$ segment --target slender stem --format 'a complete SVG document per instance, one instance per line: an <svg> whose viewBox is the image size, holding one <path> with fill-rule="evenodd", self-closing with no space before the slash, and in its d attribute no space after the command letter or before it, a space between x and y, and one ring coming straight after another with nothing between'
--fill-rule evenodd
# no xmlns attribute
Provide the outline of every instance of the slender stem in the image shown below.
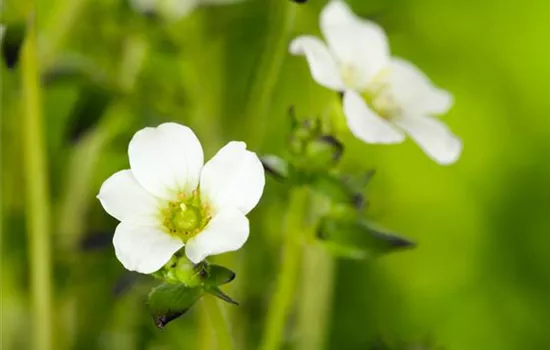
<svg viewBox="0 0 550 350"><path fill-rule="evenodd" d="M268 46L264 49L260 59L259 67L255 74L254 82L248 99L249 103L246 109L245 114L249 131L246 135L250 135L249 142L252 148L257 148L260 144L264 135L268 116L266 115L269 109L271 98L285 58L287 54L289 35L293 27L296 7L297 5L290 1L273 0L269 11L270 15L268 32L264 41Z"/></svg>
<svg viewBox="0 0 550 350"><path fill-rule="evenodd" d="M200 312L198 316L199 327L198 330L198 336L196 348L200 350L210 350L215 348L214 329L209 320L208 309L204 304L205 302L204 300L200 303L204 306L200 308Z"/></svg>
<svg viewBox="0 0 550 350"><path fill-rule="evenodd" d="M30 12L33 17L29 22L26 37L22 51L21 63L24 112L22 121L24 160L25 190L27 212L26 213L29 250L30 273L33 314L33 332L34 349L47 350L52 348L52 302L50 236L50 212L48 196L47 178L46 149L43 137L42 106L39 75L39 68L37 58L37 37L34 15L35 8Z"/></svg>
<svg viewBox="0 0 550 350"><path fill-rule="evenodd" d="M330 318L332 293L335 270L334 262L331 256L320 246L315 244L311 244L305 247L303 259L299 303L297 314L297 342L294 349L307 350L321 350L327 347L325 341Z"/></svg>
<svg viewBox="0 0 550 350"><path fill-rule="evenodd" d="M218 350L230 350L234 349L234 344L227 318L223 311L219 301L213 296L209 295L205 295L202 301L206 314L210 322L211 327L214 331Z"/></svg>
<svg viewBox="0 0 550 350"><path fill-rule="evenodd" d="M294 188L290 193L289 205L285 219L285 231L283 245L283 252L281 268L277 277L276 285L276 289L269 306L265 328L264 335L261 346L261 350L274 350L279 349L283 340L284 329L286 322L286 318L292 306L292 301L295 294L295 286L297 277L300 267L300 262L304 237L306 212L308 197L307 188Z"/></svg>

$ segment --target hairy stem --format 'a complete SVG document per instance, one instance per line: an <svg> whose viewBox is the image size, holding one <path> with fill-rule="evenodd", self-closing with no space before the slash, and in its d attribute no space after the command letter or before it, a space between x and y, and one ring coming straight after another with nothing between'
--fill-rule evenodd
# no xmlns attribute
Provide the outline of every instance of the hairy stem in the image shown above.
<svg viewBox="0 0 550 350"><path fill-rule="evenodd" d="M284 330L287 316L292 306L292 303L295 292L296 279L300 268L300 264L302 249L302 244L305 237L305 221L308 198L308 192L307 188L301 187L293 189L290 195L289 204L285 219L284 228L283 255L282 257L281 268L277 277L276 288L269 307L265 326L264 335L261 346L262 350L274 350L280 348L284 335Z"/></svg>
<svg viewBox="0 0 550 350"><path fill-rule="evenodd" d="M26 215L29 250L30 284L32 304L33 330L33 349L47 350L52 348L52 303L50 221L50 215L47 173L46 147L43 137L43 124L41 91L37 53L37 39L35 15L35 9L31 7L29 24L22 52L21 63L23 98L23 117L22 121L24 164Z"/></svg>

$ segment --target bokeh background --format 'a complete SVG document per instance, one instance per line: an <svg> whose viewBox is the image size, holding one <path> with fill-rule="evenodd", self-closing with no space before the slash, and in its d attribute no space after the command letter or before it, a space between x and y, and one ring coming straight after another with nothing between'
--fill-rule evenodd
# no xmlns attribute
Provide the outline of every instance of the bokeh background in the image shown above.
<svg viewBox="0 0 550 350"><path fill-rule="evenodd" d="M547 0L514 1L510 0L349 0L355 12L380 24L388 33L393 53L414 62L438 84L455 94L455 106L444 119L465 144L461 159L453 166L441 167L425 156L411 140L396 146L365 145L347 133L341 136L346 147L341 170L357 172L375 168L377 173L367 189L369 218L417 242L417 248L368 261L322 260L319 274L300 277L293 308L285 335L285 349L411 349L490 350L545 349L550 347L550 7ZM229 140L244 140L256 152L283 154L289 125L288 106L294 105L299 116L322 115L331 111L334 94L313 83L304 59L288 55L287 43L298 34L318 34L318 13L327 1L312 0L302 6L283 0L253 0L222 6L202 6L181 20L169 21L135 12L124 0L39 0L36 11L44 116L44 148L47 159L53 269L53 311L54 349L215 349L214 332L199 302L190 312L160 331L155 328L145 304L147 292L154 283L149 277L128 274L115 257L110 241L117 222L104 212L95 197L102 182L113 172L128 167L127 145L135 130L173 120L193 127L204 147L206 159ZM22 97L20 64L10 69L1 63L1 183L2 187L1 342L3 349L30 349L33 333L29 281L29 245L24 216L29 212L24 195ZM245 249L216 259L237 272L237 279L224 289L242 304L226 307L238 349L258 349L281 255L282 219L287 202L286 188L269 179L263 200L250 216L252 231ZM17 25L28 19L26 1L2 1L2 24ZM299 291L309 284L324 284L328 305L317 304ZM313 346L302 339L320 316L326 324Z"/></svg>

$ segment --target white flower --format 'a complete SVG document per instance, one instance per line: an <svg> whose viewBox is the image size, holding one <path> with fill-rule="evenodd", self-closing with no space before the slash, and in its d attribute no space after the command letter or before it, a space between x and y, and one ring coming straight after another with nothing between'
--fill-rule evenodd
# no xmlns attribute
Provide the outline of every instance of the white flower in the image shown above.
<svg viewBox="0 0 550 350"><path fill-rule="evenodd" d="M155 13L166 19L175 21L184 17L193 11L197 7L200 5L205 5L214 4L212 5L235 3L243 0L130 0L131 6L137 11L143 13Z"/></svg>
<svg viewBox="0 0 550 350"><path fill-rule="evenodd" d="M263 167L256 154L247 150L245 142L230 142L203 166L203 151L199 140L188 127L174 123L166 123L154 128L145 128L137 132L130 142L128 150L130 169L119 171L106 180L101 187L98 197L105 211L122 222L116 228L113 240L116 256L126 269L147 274L155 272L168 262L173 254L185 246L186 257L196 264L208 256L238 250L246 241L249 234L249 222L245 215L255 207L262 194L265 181Z"/></svg>
<svg viewBox="0 0 550 350"><path fill-rule="evenodd" d="M290 48L291 54L306 56L313 79L319 84L333 90L344 92L343 107L349 128L356 137L368 143L390 144L403 142L406 133L434 160L441 164L449 164L457 161L462 149L462 143L445 125L433 116L446 113L452 105L452 97L448 92L434 86L426 76L416 67L407 61L391 56L386 35L382 29L374 23L360 18L351 12L348 6L342 1L332 1L321 11L320 27L328 45L314 36L301 36L292 41Z"/></svg>

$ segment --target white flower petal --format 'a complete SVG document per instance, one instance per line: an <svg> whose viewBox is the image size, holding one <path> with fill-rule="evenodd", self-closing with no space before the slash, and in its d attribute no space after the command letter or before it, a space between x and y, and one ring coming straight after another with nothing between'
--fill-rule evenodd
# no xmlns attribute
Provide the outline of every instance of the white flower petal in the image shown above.
<svg viewBox="0 0 550 350"><path fill-rule="evenodd" d="M214 216L202 232L188 241L185 249L187 257L194 263L198 263L209 256L237 250L242 247L248 238L249 234L249 224L248 220L241 211L233 208L229 208L222 211Z"/></svg>
<svg viewBox="0 0 550 350"><path fill-rule="evenodd" d="M346 81L349 86L359 90L366 88L370 80L380 71L388 66L390 62L390 52L386 35L381 27L374 23L363 19L355 15L343 1L331 1L323 10L321 14L320 25L324 36L333 55L337 57L338 64L342 67L347 67L347 75L351 75L352 86Z"/></svg>
<svg viewBox="0 0 550 350"><path fill-rule="evenodd" d="M424 151L430 157L440 164L445 165L454 163L460 156L462 149L462 143L460 139L454 135L444 123L432 117L424 116L426 117L406 117L400 118L394 121L397 125L405 130L410 136Z"/></svg>
<svg viewBox="0 0 550 350"><path fill-rule="evenodd" d="M300 36L292 41L289 48L290 53L294 55L304 55L306 58L309 65L312 77L317 83L332 90L341 91L344 89L344 84L341 78L339 69L334 59L325 44L320 40L312 36Z"/></svg>
<svg viewBox="0 0 550 350"><path fill-rule="evenodd" d="M213 158L206 163L201 173L200 186L200 190L201 198L206 199L206 203L210 204L215 213L221 211L225 208L237 208L245 215L255 207L262 195L265 182L264 170L262 165L256 154L247 150L245 142L237 142L233 141L224 146Z"/></svg>
<svg viewBox="0 0 550 350"><path fill-rule="evenodd" d="M177 193L184 192L188 194L197 187L203 162L203 152L200 142L192 131L188 127L174 123L164 123L155 128L145 128L137 132L130 142L128 152L132 172L139 183L150 192L159 197L170 200L174 199Z"/></svg>
<svg viewBox="0 0 550 350"><path fill-rule="evenodd" d="M138 226L125 222L121 222L117 227L113 238L113 242L116 256L126 269L146 274L155 272L168 262L172 255L184 246L183 241L164 232L159 228L152 226Z"/></svg>
<svg viewBox="0 0 550 350"><path fill-rule="evenodd" d="M403 133L386 120L380 117L372 110L368 106L362 97L354 91L349 90L344 93L343 107L348 126L353 135L367 143L377 143L386 144L399 143L403 141L405 137Z"/></svg>
<svg viewBox="0 0 550 350"><path fill-rule="evenodd" d="M97 196L106 212L120 221L127 221L136 224L155 224L159 222L160 208L164 207L164 201L154 196L141 187L130 170L123 170L114 174L103 183Z"/></svg>
<svg viewBox="0 0 550 350"><path fill-rule="evenodd" d="M393 58L392 61L391 73L389 79L391 92L402 109L407 113L416 115L433 114L444 114L449 110L453 103L452 95L446 91L438 88L434 86L426 75L410 62L399 58Z"/></svg>

